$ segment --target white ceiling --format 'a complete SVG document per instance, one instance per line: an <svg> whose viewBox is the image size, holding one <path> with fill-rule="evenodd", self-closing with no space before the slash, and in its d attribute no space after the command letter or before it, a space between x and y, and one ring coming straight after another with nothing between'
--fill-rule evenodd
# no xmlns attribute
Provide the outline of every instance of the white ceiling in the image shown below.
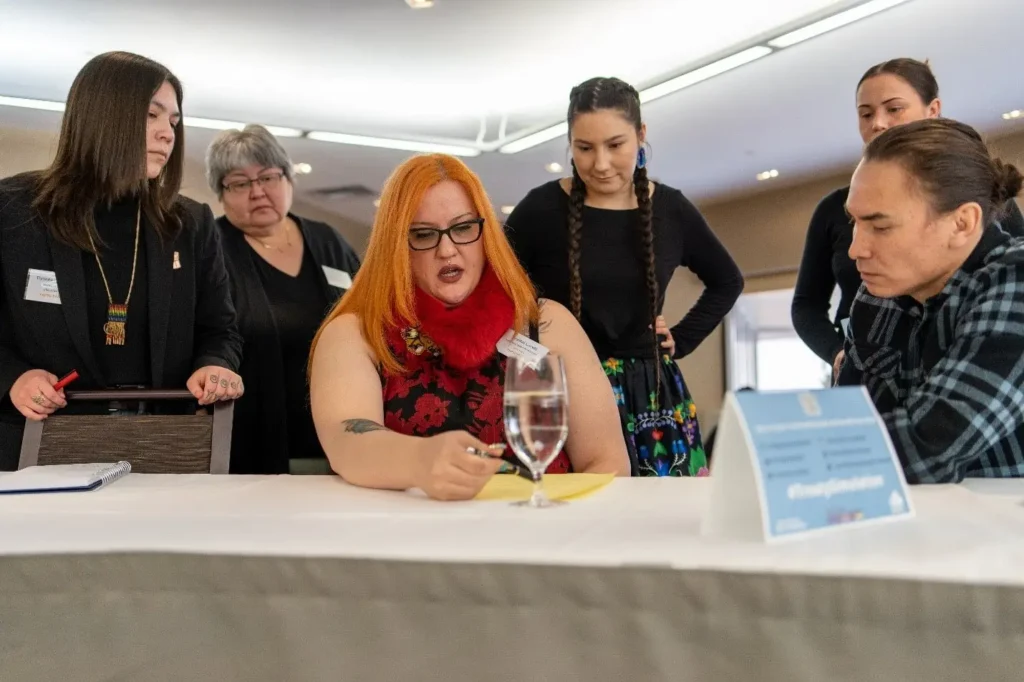
<svg viewBox="0 0 1024 682"><path fill-rule="evenodd" d="M495 140L500 116L507 116L509 134L561 120L571 85L594 75L616 75L642 87L837 5L837 0L720 0L704 3L675 0L438 0L431 10L411 10L403 0L246 0L179 0L163 3L128 0L0 0L0 94L62 101L77 70L92 55L115 48L139 52L167 64L185 83L187 115L388 137L475 139L484 118L488 140ZM1024 90L1016 56L1024 20L1024 3L1014 0L912 0L906 4L651 103L644 110L653 149L652 174L700 201L775 186L850 164L859 150L853 101L853 87L866 66L893 56L930 58L942 85L945 112L993 133L1009 130L999 113L1024 107ZM300 190L359 183L375 189L408 153L294 139L284 141L295 161L311 163L314 172L301 180ZM467 161L482 175L495 204L513 204L531 187L552 177L543 168L549 161L565 162L567 142L561 138L515 155L489 153ZM56 128L59 114L0 107L0 126ZM368 223L374 210L369 199L321 199L321 206ZM199 160L213 132L188 129L188 155ZM782 171L779 180L757 184L755 174L772 167Z"/></svg>

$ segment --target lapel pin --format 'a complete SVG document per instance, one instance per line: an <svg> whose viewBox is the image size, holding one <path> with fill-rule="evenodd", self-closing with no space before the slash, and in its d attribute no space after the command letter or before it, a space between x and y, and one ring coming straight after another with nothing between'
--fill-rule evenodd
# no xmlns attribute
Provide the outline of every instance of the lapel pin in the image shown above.
<svg viewBox="0 0 1024 682"><path fill-rule="evenodd" d="M177 270L181 268L181 264L178 251L173 251L173 260L172 269Z"/></svg>

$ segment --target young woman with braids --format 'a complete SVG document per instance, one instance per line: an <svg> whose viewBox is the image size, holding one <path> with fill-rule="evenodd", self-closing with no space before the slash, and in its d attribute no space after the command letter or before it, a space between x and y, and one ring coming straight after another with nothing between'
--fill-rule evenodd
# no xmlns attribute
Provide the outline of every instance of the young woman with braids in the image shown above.
<svg viewBox="0 0 1024 682"><path fill-rule="evenodd" d="M645 154L646 127L642 122L638 92L616 78L593 78L571 90L568 114L573 176L532 189L508 218L506 230L522 263L542 296L565 304L579 320L599 354L617 399L633 475L705 476L707 464L694 404L675 360L692 352L720 323L744 288L740 271L698 211L678 190L648 180ZM703 295L681 322L669 329L660 313L666 288L677 266L690 268L706 284Z"/></svg>

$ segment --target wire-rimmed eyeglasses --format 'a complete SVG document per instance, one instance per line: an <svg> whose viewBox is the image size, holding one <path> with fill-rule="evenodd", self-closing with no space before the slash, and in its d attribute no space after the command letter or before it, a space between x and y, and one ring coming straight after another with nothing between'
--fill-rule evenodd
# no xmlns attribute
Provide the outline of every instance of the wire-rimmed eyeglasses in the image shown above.
<svg viewBox="0 0 1024 682"><path fill-rule="evenodd" d="M265 173L254 179L241 180L223 184L223 189L231 193L241 193L250 191L253 184L257 184L262 188L276 186L284 177L284 173Z"/></svg>

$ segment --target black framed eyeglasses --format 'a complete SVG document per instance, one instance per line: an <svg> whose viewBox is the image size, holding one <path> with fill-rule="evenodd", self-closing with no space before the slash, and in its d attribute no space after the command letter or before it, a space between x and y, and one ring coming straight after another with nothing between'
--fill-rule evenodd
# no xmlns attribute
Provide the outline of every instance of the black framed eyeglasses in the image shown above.
<svg viewBox="0 0 1024 682"><path fill-rule="evenodd" d="M447 235L455 245L464 245L472 243L480 239L485 218L478 218L473 220L464 221L444 229L424 227L410 227L408 239L409 245L413 250L420 251L430 250L438 247L443 236Z"/></svg>

